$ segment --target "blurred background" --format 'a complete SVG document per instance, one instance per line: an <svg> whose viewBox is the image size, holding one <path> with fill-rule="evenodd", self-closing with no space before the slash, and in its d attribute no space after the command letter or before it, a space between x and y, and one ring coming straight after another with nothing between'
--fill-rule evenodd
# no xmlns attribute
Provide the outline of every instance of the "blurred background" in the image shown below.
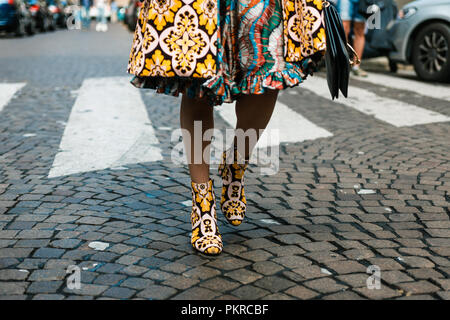
<svg viewBox="0 0 450 320"><path fill-rule="evenodd" d="M44 62L36 65L39 60L48 60L52 52L58 52L58 56L74 56L75 60L88 49L91 56L99 49L109 60L112 56L122 56L122 70L131 45L132 35L135 28L140 8L143 2L139 0L0 0L0 45L4 51L2 57L6 59L0 62L10 80L33 80L32 71L27 67L29 78L19 76L17 71L30 61L20 62L18 66L8 59L16 56L33 54L35 58L32 69L47 68ZM366 27L362 68L368 71L385 72L409 74L421 80L445 82L450 81L450 64L447 60L450 37L449 21L450 1L432 0L411 1L407 0L376 0L381 9L377 29ZM87 31L105 33L110 32L103 36L74 34L74 31ZM435 48L436 44L429 45L428 39L435 35L442 48ZM40 35L35 41L16 41L16 39ZM434 27L421 34L420 30L433 24L438 24L437 32ZM72 32L71 36L58 34L64 30ZM108 69L118 67L117 63L108 64ZM56 72L55 76L68 67L60 67ZM100 75L109 75L108 70L102 70ZM55 35L42 37L44 33L53 33ZM350 31L350 44L354 38ZM439 57L439 50L446 50ZM55 57L54 65L58 64L58 58ZM43 72L36 71L39 78ZM412 10L408 6L403 9L405 5L413 6ZM33 46L30 51L26 46ZM417 12L416 7L421 8Z"/></svg>

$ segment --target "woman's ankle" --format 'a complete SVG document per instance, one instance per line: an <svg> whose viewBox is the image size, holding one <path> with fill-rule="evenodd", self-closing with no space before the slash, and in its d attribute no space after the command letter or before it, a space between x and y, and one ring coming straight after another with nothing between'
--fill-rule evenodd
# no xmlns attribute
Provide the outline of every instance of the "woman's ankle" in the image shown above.
<svg viewBox="0 0 450 320"><path fill-rule="evenodd" d="M192 177L191 175L191 182L197 184L206 184L212 179L209 177L205 179L204 177Z"/></svg>

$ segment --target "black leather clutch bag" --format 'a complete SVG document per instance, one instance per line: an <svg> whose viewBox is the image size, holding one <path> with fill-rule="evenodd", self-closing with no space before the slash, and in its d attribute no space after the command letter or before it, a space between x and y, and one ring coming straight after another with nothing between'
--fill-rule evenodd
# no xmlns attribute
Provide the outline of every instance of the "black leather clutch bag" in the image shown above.
<svg viewBox="0 0 450 320"><path fill-rule="evenodd" d="M334 5L324 0L324 9L323 9L326 38L326 44L325 63L327 71L327 82L333 100L339 97L339 91L341 91L345 98L346 96L347 98L350 68L355 63L360 64L358 56L351 46L347 43L344 28L340 17Z"/></svg>

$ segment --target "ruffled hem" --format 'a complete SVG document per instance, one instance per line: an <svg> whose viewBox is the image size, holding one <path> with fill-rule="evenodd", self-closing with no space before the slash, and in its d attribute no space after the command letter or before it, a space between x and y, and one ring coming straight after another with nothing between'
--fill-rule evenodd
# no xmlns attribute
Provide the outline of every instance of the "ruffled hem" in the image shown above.
<svg viewBox="0 0 450 320"><path fill-rule="evenodd" d="M134 87L142 89L154 89L158 93L174 96L179 96L179 94L187 94L191 97L196 97L201 98L205 96L205 91L202 85L207 79L195 78L167 77L142 76L134 75L130 82Z"/></svg>
<svg viewBox="0 0 450 320"><path fill-rule="evenodd" d="M179 94L186 94L191 98L201 98L206 97L213 106L220 105L223 103L232 103L239 95L246 94L264 94L268 89L279 90L297 86L306 79L308 75L313 75L317 70L318 63L323 55L315 55L297 63L286 62L285 69L277 71L270 71L244 78L238 84L228 76L223 74L219 74L209 79L170 77L172 78L160 77L142 77L135 75L130 81L136 88L142 88L155 89L157 93L161 93L173 96L179 96Z"/></svg>
<svg viewBox="0 0 450 320"><path fill-rule="evenodd" d="M280 90L297 86L306 79L308 75L312 74L318 69L313 65L315 62L309 58L301 62L301 66L294 63L286 63L286 68L280 71L270 71L266 73L256 75L243 79L240 84L241 94L263 94L267 89Z"/></svg>

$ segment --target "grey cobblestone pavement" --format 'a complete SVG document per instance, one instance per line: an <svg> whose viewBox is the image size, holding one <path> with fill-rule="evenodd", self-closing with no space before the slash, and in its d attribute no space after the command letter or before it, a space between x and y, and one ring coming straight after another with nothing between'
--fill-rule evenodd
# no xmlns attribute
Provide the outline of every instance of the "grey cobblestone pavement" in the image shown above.
<svg viewBox="0 0 450 320"><path fill-rule="evenodd" d="M195 253L190 244L189 206L184 205L191 198L187 168L170 162L171 130L155 130L163 152L164 160L48 178L78 89L86 77L124 76L133 34L116 24L106 34L89 31L59 31L22 39L0 39L0 83L27 82L0 113L0 299L450 299L450 293L450 169L450 121L412 126L396 127L298 87L282 94L280 101L319 126L331 132L334 136L301 142L280 144L280 172L271 176L260 175L257 166L251 166L246 179L246 194L249 204L247 221L237 228L229 226L219 210L219 225L224 241L224 252L218 257L208 258ZM352 84L383 96L400 100L450 117L450 101L352 79ZM141 95L153 123L161 127L178 128L178 99L142 91ZM73 264L81 269L81 289L68 289L66 269ZM377 265L381 273L381 289L367 289L368 276L367 267ZM93 242L107 243L107 249L97 250L89 246ZM217 197L220 193L220 182L217 172L213 169ZM224 120L217 117L216 126L226 126Z"/></svg>

